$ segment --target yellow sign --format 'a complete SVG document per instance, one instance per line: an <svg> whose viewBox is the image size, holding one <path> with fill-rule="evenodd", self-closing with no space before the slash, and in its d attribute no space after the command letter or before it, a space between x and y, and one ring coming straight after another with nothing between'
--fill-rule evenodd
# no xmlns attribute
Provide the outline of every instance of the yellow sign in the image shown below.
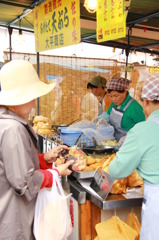
<svg viewBox="0 0 159 240"><path fill-rule="evenodd" d="M148 67L150 73L158 73L159 71L159 67Z"/></svg>
<svg viewBox="0 0 159 240"><path fill-rule="evenodd" d="M62 0L46 0L44 3L34 9L34 28L35 38L36 52L58 48L79 43L81 39L80 38L80 13L79 0L68 0L70 1Z"/></svg>
<svg viewBox="0 0 159 240"><path fill-rule="evenodd" d="M101 42L115 39L122 38L126 36L126 13L124 10L124 1L122 0L97 0L97 42Z"/></svg>

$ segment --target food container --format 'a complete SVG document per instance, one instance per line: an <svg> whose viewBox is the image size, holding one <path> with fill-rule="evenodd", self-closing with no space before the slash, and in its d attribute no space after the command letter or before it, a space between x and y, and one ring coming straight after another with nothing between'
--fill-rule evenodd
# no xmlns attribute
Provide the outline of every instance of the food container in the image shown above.
<svg viewBox="0 0 159 240"><path fill-rule="evenodd" d="M68 145L68 146L72 146L76 145L80 147L96 146L95 145L95 140L93 139L89 139L81 132L83 131L77 130L73 130L66 128L62 128L60 134L60 138L62 143Z"/></svg>

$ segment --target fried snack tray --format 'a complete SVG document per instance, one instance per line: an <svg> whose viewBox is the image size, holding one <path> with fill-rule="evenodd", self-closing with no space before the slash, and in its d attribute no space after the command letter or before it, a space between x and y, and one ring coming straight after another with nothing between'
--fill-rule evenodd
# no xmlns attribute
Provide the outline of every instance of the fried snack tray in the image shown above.
<svg viewBox="0 0 159 240"><path fill-rule="evenodd" d="M95 147L86 147L82 149L85 153L93 153L93 152L101 154L99 153L105 153L114 152L118 151L118 146L97 146Z"/></svg>
<svg viewBox="0 0 159 240"><path fill-rule="evenodd" d="M87 153L90 154L88 153L92 154L90 153L103 154L103 153L106 154L113 153L117 151L118 151L118 150L117 146L98 146L94 147L86 147L81 150L84 151L87 155ZM93 171L76 171L72 172L72 174L71 175L77 179L84 179L93 178L96 172L96 170L91 170Z"/></svg>

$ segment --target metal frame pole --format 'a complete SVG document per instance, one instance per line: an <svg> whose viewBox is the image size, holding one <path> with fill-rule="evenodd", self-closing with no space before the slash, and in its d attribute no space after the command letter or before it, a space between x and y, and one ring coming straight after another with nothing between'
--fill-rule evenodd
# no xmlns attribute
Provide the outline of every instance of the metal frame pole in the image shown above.
<svg viewBox="0 0 159 240"><path fill-rule="evenodd" d="M128 64L128 60L130 48L130 36L132 32L132 30L133 29L129 28L128 33L128 42L127 47L125 51L126 51L126 68ZM127 77L127 69L125 72L125 80Z"/></svg>
<svg viewBox="0 0 159 240"><path fill-rule="evenodd" d="M37 73L39 76L39 52L37 52ZM37 98L37 115L39 115L39 98Z"/></svg>
<svg viewBox="0 0 159 240"><path fill-rule="evenodd" d="M10 51L9 57L10 55L10 62L12 59L12 43L11 39L12 41L11 35L12 37L12 28L10 27L8 27L9 37L9 53Z"/></svg>

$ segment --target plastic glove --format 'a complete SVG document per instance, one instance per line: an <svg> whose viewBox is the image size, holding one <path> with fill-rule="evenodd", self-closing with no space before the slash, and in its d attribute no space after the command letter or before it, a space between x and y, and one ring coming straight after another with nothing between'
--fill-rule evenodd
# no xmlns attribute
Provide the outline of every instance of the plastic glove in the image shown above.
<svg viewBox="0 0 159 240"><path fill-rule="evenodd" d="M109 114L107 112L103 112L102 114L98 116L98 120L105 118L107 121L108 124L109 122Z"/></svg>
<svg viewBox="0 0 159 240"><path fill-rule="evenodd" d="M98 121L98 117L96 117L92 119L92 121L95 125Z"/></svg>
<svg viewBox="0 0 159 240"><path fill-rule="evenodd" d="M97 124L96 122L96 127L99 127L101 125L107 125L108 123L106 119L107 118L100 118L102 119L98 120Z"/></svg>

